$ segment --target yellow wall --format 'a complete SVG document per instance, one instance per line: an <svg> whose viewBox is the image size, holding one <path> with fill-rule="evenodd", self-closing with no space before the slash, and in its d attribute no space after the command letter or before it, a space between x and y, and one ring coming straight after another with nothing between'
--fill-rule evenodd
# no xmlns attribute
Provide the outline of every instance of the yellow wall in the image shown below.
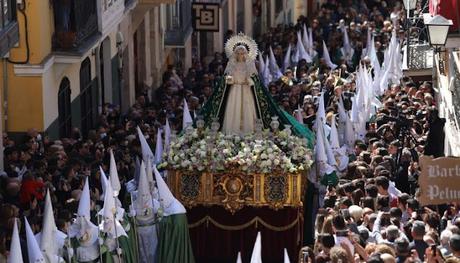
<svg viewBox="0 0 460 263"><path fill-rule="evenodd" d="M54 30L54 18L52 8L50 4L52 1L40 0L25 0L26 6L26 13L28 21L29 47L30 45L30 64L38 64L42 62L46 56L50 55L51 49L51 44L52 34ZM17 14L19 26L19 32L20 38L18 47L11 50L11 60L16 61L25 61L26 55L25 27L24 16L18 10Z"/></svg>
<svg viewBox="0 0 460 263"><path fill-rule="evenodd" d="M13 64L8 64L8 93L7 97L8 105L8 112L7 127L9 132L24 132L31 128L35 128L43 132L43 111L42 104L43 106L42 89L42 77L17 77L13 71Z"/></svg>
<svg viewBox="0 0 460 263"><path fill-rule="evenodd" d="M17 76L14 72L14 64L8 63L8 75L7 98L8 103L7 112L8 119L6 125L8 131L13 132L23 132L30 128L36 128L42 132L44 129L43 98L42 94L43 80L42 76ZM28 40L30 53L29 64L36 65L42 63L51 52L51 45L52 33L54 30L54 24L52 8L49 1L37 0L25 0L25 12L28 20L27 24ZM18 11L17 14L19 26L19 40L18 47L11 49L9 58L13 61L24 61L26 58L27 47L26 46L26 33L25 20L23 14Z"/></svg>
<svg viewBox="0 0 460 263"><path fill-rule="evenodd" d="M3 102L4 100L4 82L8 79L4 79L3 69L7 62L6 59L2 59L0 62L0 102ZM4 116L5 118L4 111L6 109L4 109L2 104L0 104L1 114L0 118L1 124L1 132L6 131L5 122Z"/></svg>

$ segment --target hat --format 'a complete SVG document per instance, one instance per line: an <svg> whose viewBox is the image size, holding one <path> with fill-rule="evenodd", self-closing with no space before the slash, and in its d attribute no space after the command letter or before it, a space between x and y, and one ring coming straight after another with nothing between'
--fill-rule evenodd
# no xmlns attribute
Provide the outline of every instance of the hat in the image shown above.
<svg viewBox="0 0 460 263"><path fill-rule="evenodd" d="M110 149L110 181L113 188L114 194L114 196L118 196L120 189L121 191L121 186L120 181L118 175L117 168L114 156L112 149Z"/></svg>
<svg viewBox="0 0 460 263"><path fill-rule="evenodd" d="M162 135L162 131L159 127L158 129L156 141L155 154L155 161L154 159L155 164L159 164L162 162L163 148Z"/></svg>
<svg viewBox="0 0 460 263"><path fill-rule="evenodd" d="M100 177L102 189L102 193L101 197L102 199L105 195L105 192L107 187L108 181L107 177L104 171L100 165L99 167L100 173Z"/></svg>
<svg viewBox="0 0 460 263"><path fill-rule="evenodd" d="M54 259L58 257L59 249L63 247L65 239L67 236L66 234L58 230L56 226L54 216L49 190L47 192L45 199L45 204L43 222L42 231L35 236L40 247L44 255L48 260L50 262L54 262Z"/></svg>
<svg viewBox="0 0 460 263"><path fill-rule="evenodd" d="M104 197L104 205L101 211L99 211L99 214L102 215L102 221L99 227L101 231L105 232L111 235L112 238L117 238L121 236L128 236L117 218L117 208L115 203L115 199L112 187L109 183L106 185L106 189Z"/></svg>
<svg viewBox="0 0 460 263"><path fill-rule="evenodd" d="M290 263L290 261L288 253L286 248L284 248L284 263Z"/></svg>
<svg viewBox="0 0 460 263"><path fill-rule="evenodd" d="M144 162L141 163L141 168L139 180L139 184L136 198L135 203L136 218L139 220L144 221L154 218L153 207L153 202L151 193L150 189L150 185L147 178L146 173Z"/></svg>
<svg viewBox="0 0 460 263"><path fill-rule="evenodd" d="M164 216L172 215L177 214L185 214L186 212L185 208L173 195L164 180L159 172L155 166L153 166L153 170L155 175L156 182L158 190L159 200L162 205L164 209Z"/></svg>
<svg viewBox="0 0 460 263"><path fill-rule="evenodd" d="M97 226L93 224L90 220L90 196L88 178L86 178L82 193L80 199L77 213L77 217L73 223L70 227L68 233L71 238L75 237L79 240L80 246L84 247L91 246L95 243L98 237L98 233L99 231Z"/></svg>
<svg viewBox="0 0 460 263"><path fill-rule="evenodd" d="M143 159L145 163L147 159L151 159L153 164L153 162L154 156L152 151L146 140L146 139L139 127L137 127L138 136L141 144L142 154L142 159ZM187 105L184 98L184 105ZM186 121L189 122L188 118ZM190 116L190 113L189 114Z"/></svg>
<svg viewBox="0 0 460 263"><path fill-rule="evenodd" d="M239 263L242 263L241 252L238 252L237 257L237 261L235 262Z"/></svg>
<svg viewBox="0 0 460 263"><path fill-rule="evenodd" d="M17 219L15 217L14 222L13 231L11 241L9 257L8 258L7 263L23 263L23 260L21 247L17 223Z"/></svg>
<svg viewBox="0 0 460 263"><path fill-rule="evenodd" d="M79 204L77 212L77 215L90 219L90 195L89 188L88 177L86 177L84 186L82 192L80 196Z"/></svg>
<svg viewBox="0 0 460 263"><path fill-rule="evenodd" d="M258 231L255 243L253 249L252 253L251 260L250 262L257 263L261 263L262 261L261 248L262 250L261 237L261 233L259 232Z"/></svg>
<svg viewBox="0 0 460 263"><path fill-rule="evenodd" d="M33 233L30 225L27 219L27 217L24 217L25 225L25 229L27 242L27 246L29 262L39 263L44 262L42 263L46 262L44 257L40 249L36 239Z"/></svg>

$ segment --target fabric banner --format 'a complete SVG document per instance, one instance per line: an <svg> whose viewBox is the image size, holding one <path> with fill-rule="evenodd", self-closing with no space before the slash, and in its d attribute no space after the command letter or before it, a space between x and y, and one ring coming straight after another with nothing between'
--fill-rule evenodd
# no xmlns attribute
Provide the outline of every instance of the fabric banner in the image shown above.
<svg viewBox="0 0 460 263"><path fill-rule="evenodd" d="M302 243L303 221L300 208L283 208L276 211L267 207L245 207L234 214L231 213L220 206L212 206L210 207L198 206L187 211L187 215L190 229L189 230L194 254L197 262L204 263L232 263L236 262L238 252L241 251L241 254L243 262L249 262L257 233L260 230L262 237L262 257L264 263L274 263L283 262L284 250L286 247L291 258L291 262L296 262L298 253Z"/></svg>
<svg viewBox="0 0 460 263"><path fill-rule="evenodd" d="M460 198L460 184L458 183L460 179L460 158L444 157L434 159L428 156L420 157L421 174L419 178L420 192L418 199L422 205L431 205L444 204L452 202L457 202Z"/></svg>

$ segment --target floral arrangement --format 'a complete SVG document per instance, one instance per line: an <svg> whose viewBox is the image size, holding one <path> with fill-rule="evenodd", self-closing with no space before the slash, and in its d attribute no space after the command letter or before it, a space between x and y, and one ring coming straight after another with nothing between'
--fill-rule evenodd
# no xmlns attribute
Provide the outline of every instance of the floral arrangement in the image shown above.
<svg viewBox="0 0 460 263"><path fill-rule="evenodd" d="M307 146L306 140L293 135L287 130L283 130L273 134L267 131L243 136L231 135L226 135L220 132L211 131L208 129L195 129L190 127L184 134L177 138L173 139L170 145L169 151L164 153L164 162L159 166L162 168L191 171L223 171L230 168L236 168L249 173L255 172L262 173L270 173L276 171L294 173L303 171L309 168L312 163L312 152Z"/></svg>

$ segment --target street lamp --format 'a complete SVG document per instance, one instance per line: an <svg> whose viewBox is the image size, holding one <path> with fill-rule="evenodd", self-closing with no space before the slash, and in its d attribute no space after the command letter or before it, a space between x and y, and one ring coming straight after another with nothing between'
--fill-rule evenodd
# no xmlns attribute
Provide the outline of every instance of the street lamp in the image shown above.
<svg viewBox="0 0 460 263"><path fill-rule="evenodd" d="M412 10L416 9L417 0L405 0L403 1L404 7L407 10Z"/></svg>
<svg viewBox="0 0 460 263"><path fill-rule="evenodd" d="M447 39L449 29L453 24L452 20L449 20L444 17L440 15L431 16L430 14L424 14L424 23L427 28L429 40L429 44L433 47L433 66L432 64L433 71L432 75L433 79L432 78L433 87L436 91L437 81L437 70L438 66L436 64L436 55L440 50L442 46L445 46ZM443 68L443 61L439 57L439 69Z"/></svg>
<svg viewBox="0 0 460 263"><path fill-rule="evenodd" d="M436 48L439 48L445 45L447 40L447 37L449 29L453 24L452 20L447 19L444 17L440 15L435 15L437 16L429 17L424 17L424 23L427 27L430 45Z"/></svg>

